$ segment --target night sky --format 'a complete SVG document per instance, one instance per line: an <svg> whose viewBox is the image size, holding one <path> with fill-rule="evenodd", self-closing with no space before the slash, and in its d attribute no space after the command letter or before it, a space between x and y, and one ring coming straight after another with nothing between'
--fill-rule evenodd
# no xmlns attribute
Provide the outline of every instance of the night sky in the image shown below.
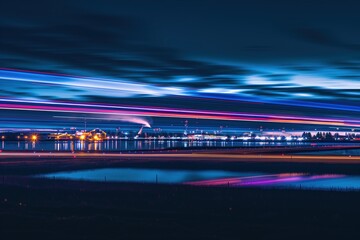
<svg viewBox="0 0 360 240"><path fill-rule="evenodd" d="M333 1L203 0L184 1L176 0L127 0L99 1L95 0L29 1L6 0L0 2L0 128L56 128L82 125L83 118L88 118L89 124L105 128L117 126L138 125L149 123L154 127L182 126L187 118L192 125L215 127L223 125L235 128L296 128L329 126L356 128L360 126L360 3L356 1Z"/></svg>

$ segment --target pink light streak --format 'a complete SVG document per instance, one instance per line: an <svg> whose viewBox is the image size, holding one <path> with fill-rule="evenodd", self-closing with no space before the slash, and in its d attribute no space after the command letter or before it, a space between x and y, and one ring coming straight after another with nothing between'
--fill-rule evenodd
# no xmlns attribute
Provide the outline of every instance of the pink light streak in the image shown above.
<svg viewBox="0 0 360 240"><path fill-rule="evenodd" d="M165 108L161 107L145 106L114 105L86 103L66 102L46 101L11 99L0 99L0 109L12 110L33 111L64 113L77 113L98 114L124 116L122 115L135 116L168 117L173 118L191 118L200 119L221 120L244 121L256 121L278 123L286 123L307 124L322 125L345 126L349 126L360 127L360 121L335 119L331 118L314 118L293 116L266 114L258 114L239 112L229 112L215 111L183 109Z"/></svg>
<svg viewBox="0 0 360 240"><path fill-rule="evenodd" d="M240 187L251 186L258 186L271 185L275 184L296 182L303 181L309 181L323 179L330 179L343 177L343 175L333 174L329 174L309 176L308 174L298 173L287 173L283 174L264 175L245 177L231 178L227 178L208 180L201 181L187 182L186 184L197 186L232 186L236 187L236 186Z"/></svg>

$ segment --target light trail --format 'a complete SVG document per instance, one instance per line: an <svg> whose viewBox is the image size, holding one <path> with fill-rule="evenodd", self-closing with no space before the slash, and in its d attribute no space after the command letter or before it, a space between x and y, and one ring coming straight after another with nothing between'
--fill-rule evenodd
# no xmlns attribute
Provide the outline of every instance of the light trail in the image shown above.
<svg viewBox="0 0 360 240"><path fill-rule="evenodd" d="M29 84L61 86L64 87L80 89L90 89L94 90L98 92L99 90L104 91L109 95L116 97L120 97L119 91L124 92L130 93L134 95L148 95L160 97L161 96L168 95L169 90L165 87L160 87L147 84L130 82L131 81L120 80L83 77L66 75L52 74L45 74L37 72L21 71L16 71L4 69L0 69L0 79L4 81L15 82L23 82Z"/></svg>
<svg viewBox="0 0 360 240"><path fill-rule="evenodd" d="M68 102L1 98L0 101L0 109L7 110L36 111L43 112L66 113L82 113L89 114L123 116L143 116L173 118L183 118L238 121L280 123L303 124L351 127L360 127L360 121L351 119L311 117L271 114L236 112L212 111L206 110L180 109L161 107L148 106L114 105L94 103L78 102ZM56 74L45 74L36 72L22 71L17 71L6 69L0 70L0 80L27 82L37 84L61 85L62 86L91 88L95 90L109 90L116 95L118 90L137 92L143 94L149 94L155 96L176 95L180 92L174 92L167 90L167 88L143 84L137 84L129 82L95 78L90 78ZM310 108L312 106L345 110L348 109L339 105L317 104L308 103ZM305 107L306 103L295 103ZM189 92L187 96L197 96ZM360 110L353 106L352 111Z"/></svg>
<svg viewBox="0 0 360 240"><path fill-rule="evenodd" d="M204 92L200 89L196 90L187 88L170 87L152 85L143 83L135 83L127 80L117 79L109 79L89 77L77 76L65 74L59 74L25 70L0 68L0 79L5 81L22 82L37 84L55 85L60 86L79 89L79 88L96 90L100 89L106 91L107 96L118 97L122 97L119 91L123 93L127 92L131 95L150 95L155 97L174 96L181 96L194 97L206 99L210 99L227 100L235 102L262 103L277 105L300 107L315 109L327 109L345 111L360 112L360 106L329 103L323 103L308 101L304 101L289 99L284 100L273 98L269 98L252 95L243 96L238 94L211 94Z"/></svg>
<svg viewBox="0 0 360 240"><path fill-rule="evenodd" d="M188 162L209 162L243 162L247 163L251 162L256 163L274 163L278 162L285 163L320 163L343 164L360 164L360 156L354 156L350 157L346 156L321 156L299 155L266 154L230 154L225 151L222 153L211 152L207 153L180 153L176 152L168 153L170 151L162 151L165 153L105 153L67 152L12 152L0 151L0 166L9 165L19 165L27 163L42 164L42 162L48 162L52 164L55 162L69 162L75 164L79 162L74 162L74 158L81 159L82 164L87 161L96 163L97 165L100 158L102 160L111 159L112 161L137 163L144 162L152 162L156 161L163 162L173 161ZM20 159L15 161L14 159Z"/></svg>
<svg viewBox="0 0 360 240"><path fill-rule="evenodd" d="M151 128L150 122L145 119L135 116L116 116L98 117L83 117L65 116L54 116L54 118L73 119L99 120L114 121L128 122L140 124L146 127Z"/></svg>
<svg viewBox="0 0 360 240"><path fill-rule="evenodd" d="M257 121L275 123L286 123L305 124L322 125L345 126L360 127L360 121L335 119L329 118L315 118L277 115L267 114L259 114L230 112L208 111L201 111L181 109L163 108L143 106L130 106L108 105L92 104L72 103L41 101L29 100L7 99L0 99L0 109L30 111L50 112L63 113L77 113L96 114L121 116L125 115L138 116L165 117L176 118L189 118L200 119L221 120L244 121L256 122Z"/></svg>
<svg viewBox="0 0 360 240"><path fill-rule="evenodd" d="M187 182L186 184L197 186L257 186L261 186L278 184L287 183L298 182L311 181L321 179L330 179L341 178L345 175L336 174L310 175L302 173L280 173L282 174L262 175L258 175L246 177L235 177L216 179Z"/></svg>

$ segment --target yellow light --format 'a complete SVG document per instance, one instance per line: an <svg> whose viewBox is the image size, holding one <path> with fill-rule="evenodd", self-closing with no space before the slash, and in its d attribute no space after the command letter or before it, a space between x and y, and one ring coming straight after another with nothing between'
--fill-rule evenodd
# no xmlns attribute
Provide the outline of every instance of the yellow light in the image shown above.
<svg viewBox="0 0 360 240"><path fill-rule="evenodd" d="M81 140L85 140L85 135L81 135L80 138Z"/></svg>
<svg viewBox="0 0 360 240"><path fill-rule="evenodd" d="M32 135L31 139L34 141L38 140L37 139L37 136L36 135Z"/></svg>
<svg viewBox="0 0 360 240"><path fill-rule="evenodd" d="M99 140L99 138L96 134L94 137L94 140Z"/></svg>

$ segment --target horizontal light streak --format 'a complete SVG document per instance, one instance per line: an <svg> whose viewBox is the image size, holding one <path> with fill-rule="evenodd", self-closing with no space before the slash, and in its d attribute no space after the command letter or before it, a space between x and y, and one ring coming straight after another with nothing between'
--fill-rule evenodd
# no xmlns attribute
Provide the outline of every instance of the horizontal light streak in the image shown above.
<svg viewBox="0 0 360 240"><path fill-rule="evenodd" d="M63 113L76 113L97 114L114 115L121 116L125 115L140 116L179 118L207 119L214 120L223 120L260 122L281 123L307 124L322 125L347 126L360 127L360 121L325 118L315 118L283 115L259 114L236 112L228 112L196 110L183 109L165 108L146 106L127 106L98 104L66 102L43 101L12 99L0 99L0 109L14 110L50 112Z"/></svg>
<svg viewBox="0 0 360 240"><path fill-rule="evenodd" d="M186 184L198 186L257 186L261 186L281 184L288 183L296 182L311 181L323 179L330 179L341 178L345 175L332 174L316 175L310 175L302 173L281 173L283 174L263 175L244 177L236 177L216 179L195 181L191 182L187 182Z"/></svg>
<svg viewBox="0 0 360 240"><path fill-rule="evenodd" d="M149 95L156 96L162 96L167 95L168 89L141 83L135 83L127 81L121 80L104 79L69 76L49 74L43 74L31 72L14 71L4 70L0 69L0 79L4 81L9 81L24 82L30 84L43 84L54 85L72 88L85 89L89 89L102 90L110 92L114 95L120 96L119 91L128 93Z"/></svg>
<svg viewBox="0 0 360 240"><path fill-rule="evenodd" d="M247 89L236 89L240 86L228 88L208 88L192 89L184 87L169 86L160 86L144 83L138 83L127 80L117 79L93 78L61 74L47 73L35 71L28 71L13 69L0 68L0 80L9 81L11 87L11 81L18 82L25 82L34 86L41 85L53 85L61 87L56 91L59 91L59 96L70 93L65 93L66 89L72 89L83 90L84 92L78 95L84 94L109 97L135 97L141 95L145 95L157 97L176 96L181 96L207 98L222 100L229 100L235 102L239 101L253 103L264 103L288 106L303 107L313 109L330 109L335 110L360 112L360 106L318 102L312 102L319 96L315 96L306 95L310 101L300 101L289 98L285 100L280 98L257 96L256 94L246 93ZM306 83L302 84L309 84L309 79L303 76L296 78L300 83L303 78ZM317 85L317 78L311 83ZM194 80L199 79L194 76ZM340 85L340 81L335 83ZM295 91L294 96L297 96ZM300 94L304 94L302 91Z"/></svg>

